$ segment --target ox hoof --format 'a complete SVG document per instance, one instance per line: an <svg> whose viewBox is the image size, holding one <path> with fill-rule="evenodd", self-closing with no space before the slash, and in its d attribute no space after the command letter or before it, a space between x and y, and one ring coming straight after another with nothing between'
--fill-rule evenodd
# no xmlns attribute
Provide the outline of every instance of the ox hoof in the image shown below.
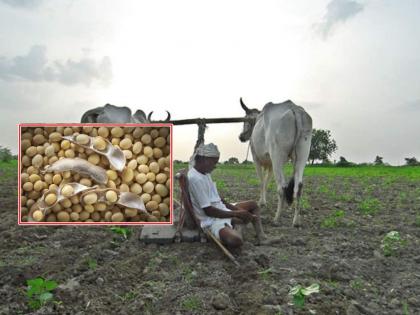
<svg viewBox="0 0 420 315"><path fill-rule="evenodd" d="M273 220L271 224L271 225L276 227L280 226L280 221L278 220Z"/></svg>
<svg viewBox="0 0 420 315"><path fill-rule="evenodd" d="M293 220L293 227L298 228L300 228L302 226L301 217L299 216L300 217L295 217Z"/></svg>
<svg viewBox="0 0 420 315"><path fill-rule="evenodd" d="M267 204L266 201L259 201L258 204L259 207L267 206L265 205Z"/></svg>

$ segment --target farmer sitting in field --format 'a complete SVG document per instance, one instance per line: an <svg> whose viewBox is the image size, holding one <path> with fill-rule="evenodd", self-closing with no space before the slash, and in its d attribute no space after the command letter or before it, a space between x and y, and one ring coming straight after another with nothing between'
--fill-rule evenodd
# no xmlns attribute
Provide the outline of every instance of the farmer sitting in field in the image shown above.
<svg viewBox="0 0 420 315"><path fill-rule="evenodd" d="M239 202L234 205L223 201L219 195L215 184L212 180L210 173L214 170L219 159L220 154L216 145L211 143L199 146L192 160L192 166L188 172L189 189L191 199L195 214L200 221L202 228L207 228L228 247L235 248L240 247L243 243L242 234L232 227L237 228L237 223L245 223L252 222L256 231L258 241L265 237L262 228L260 217L260 209L255 201L249 201Z"/></svg>

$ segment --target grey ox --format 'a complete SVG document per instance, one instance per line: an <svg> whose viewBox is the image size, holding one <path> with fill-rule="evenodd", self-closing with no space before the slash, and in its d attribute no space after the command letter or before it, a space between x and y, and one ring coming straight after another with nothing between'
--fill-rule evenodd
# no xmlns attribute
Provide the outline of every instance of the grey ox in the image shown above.
<svg viewBox="0 0 420 315"><path fill-rule="evenodd" d="M241 97L240 103L250 121L244 123L243 130L239 137L241 142L245 142L249 139L252 154L256 167L257 174L261 182L261 192L259 204L266 205L266 195L267 185L273 172L277 186L278 198L278 204L276 213L274 219L274 224L278 224L282 210L286 201L290 205L296 198L293 226L301 226L300 207L299 203L302 192L303 182L303 173L310 151L312 132L312 120L308 113L301 107L296 105L290 100L278 104L270 103L266 104L262 110L250 109L244 104ZM293 175L287 185L283 169L284 165L288 162L289 158L293 161Z"/></svg>

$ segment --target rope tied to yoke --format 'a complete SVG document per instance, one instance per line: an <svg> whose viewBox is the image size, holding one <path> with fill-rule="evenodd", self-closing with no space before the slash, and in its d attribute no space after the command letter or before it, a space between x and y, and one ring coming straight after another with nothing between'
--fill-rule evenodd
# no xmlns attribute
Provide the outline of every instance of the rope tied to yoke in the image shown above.
<svg viewBox="0 0 420 315"><path fill-rule="evenodd" d="M198 147L202 144L204 144L204 137L205 131L207 128L207 126L204 119L199 119L198 123L197 121L198 129L198 134L196 143L194 149L194 153L196 152Z"/></svg>

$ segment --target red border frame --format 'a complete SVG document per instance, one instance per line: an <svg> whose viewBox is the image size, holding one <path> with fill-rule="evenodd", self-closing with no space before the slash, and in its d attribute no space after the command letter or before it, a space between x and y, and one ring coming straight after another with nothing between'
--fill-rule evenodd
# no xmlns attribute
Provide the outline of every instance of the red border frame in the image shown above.
<svg viewBox="0 0 420 315"><path fill-rule="evenodd" d="M75 226L104 226L127 225L141 226L146 225L173 225L173 169L173 124L163 123L150 123L146 124L130 123L123 124L111 123L107 124L97 123L19 123L18 126L18 225L27 226L51 225L56 226L68 225ZM102 127L100 126L111 127L115 126L124 127L170 127L170 181L171 185L170 190L170 222L60 222L22 222L21 219L21 127L57 127L59 126L66 127L71 127L75 126L80 127L85 127L89 126L94 127Z"/></svg>

